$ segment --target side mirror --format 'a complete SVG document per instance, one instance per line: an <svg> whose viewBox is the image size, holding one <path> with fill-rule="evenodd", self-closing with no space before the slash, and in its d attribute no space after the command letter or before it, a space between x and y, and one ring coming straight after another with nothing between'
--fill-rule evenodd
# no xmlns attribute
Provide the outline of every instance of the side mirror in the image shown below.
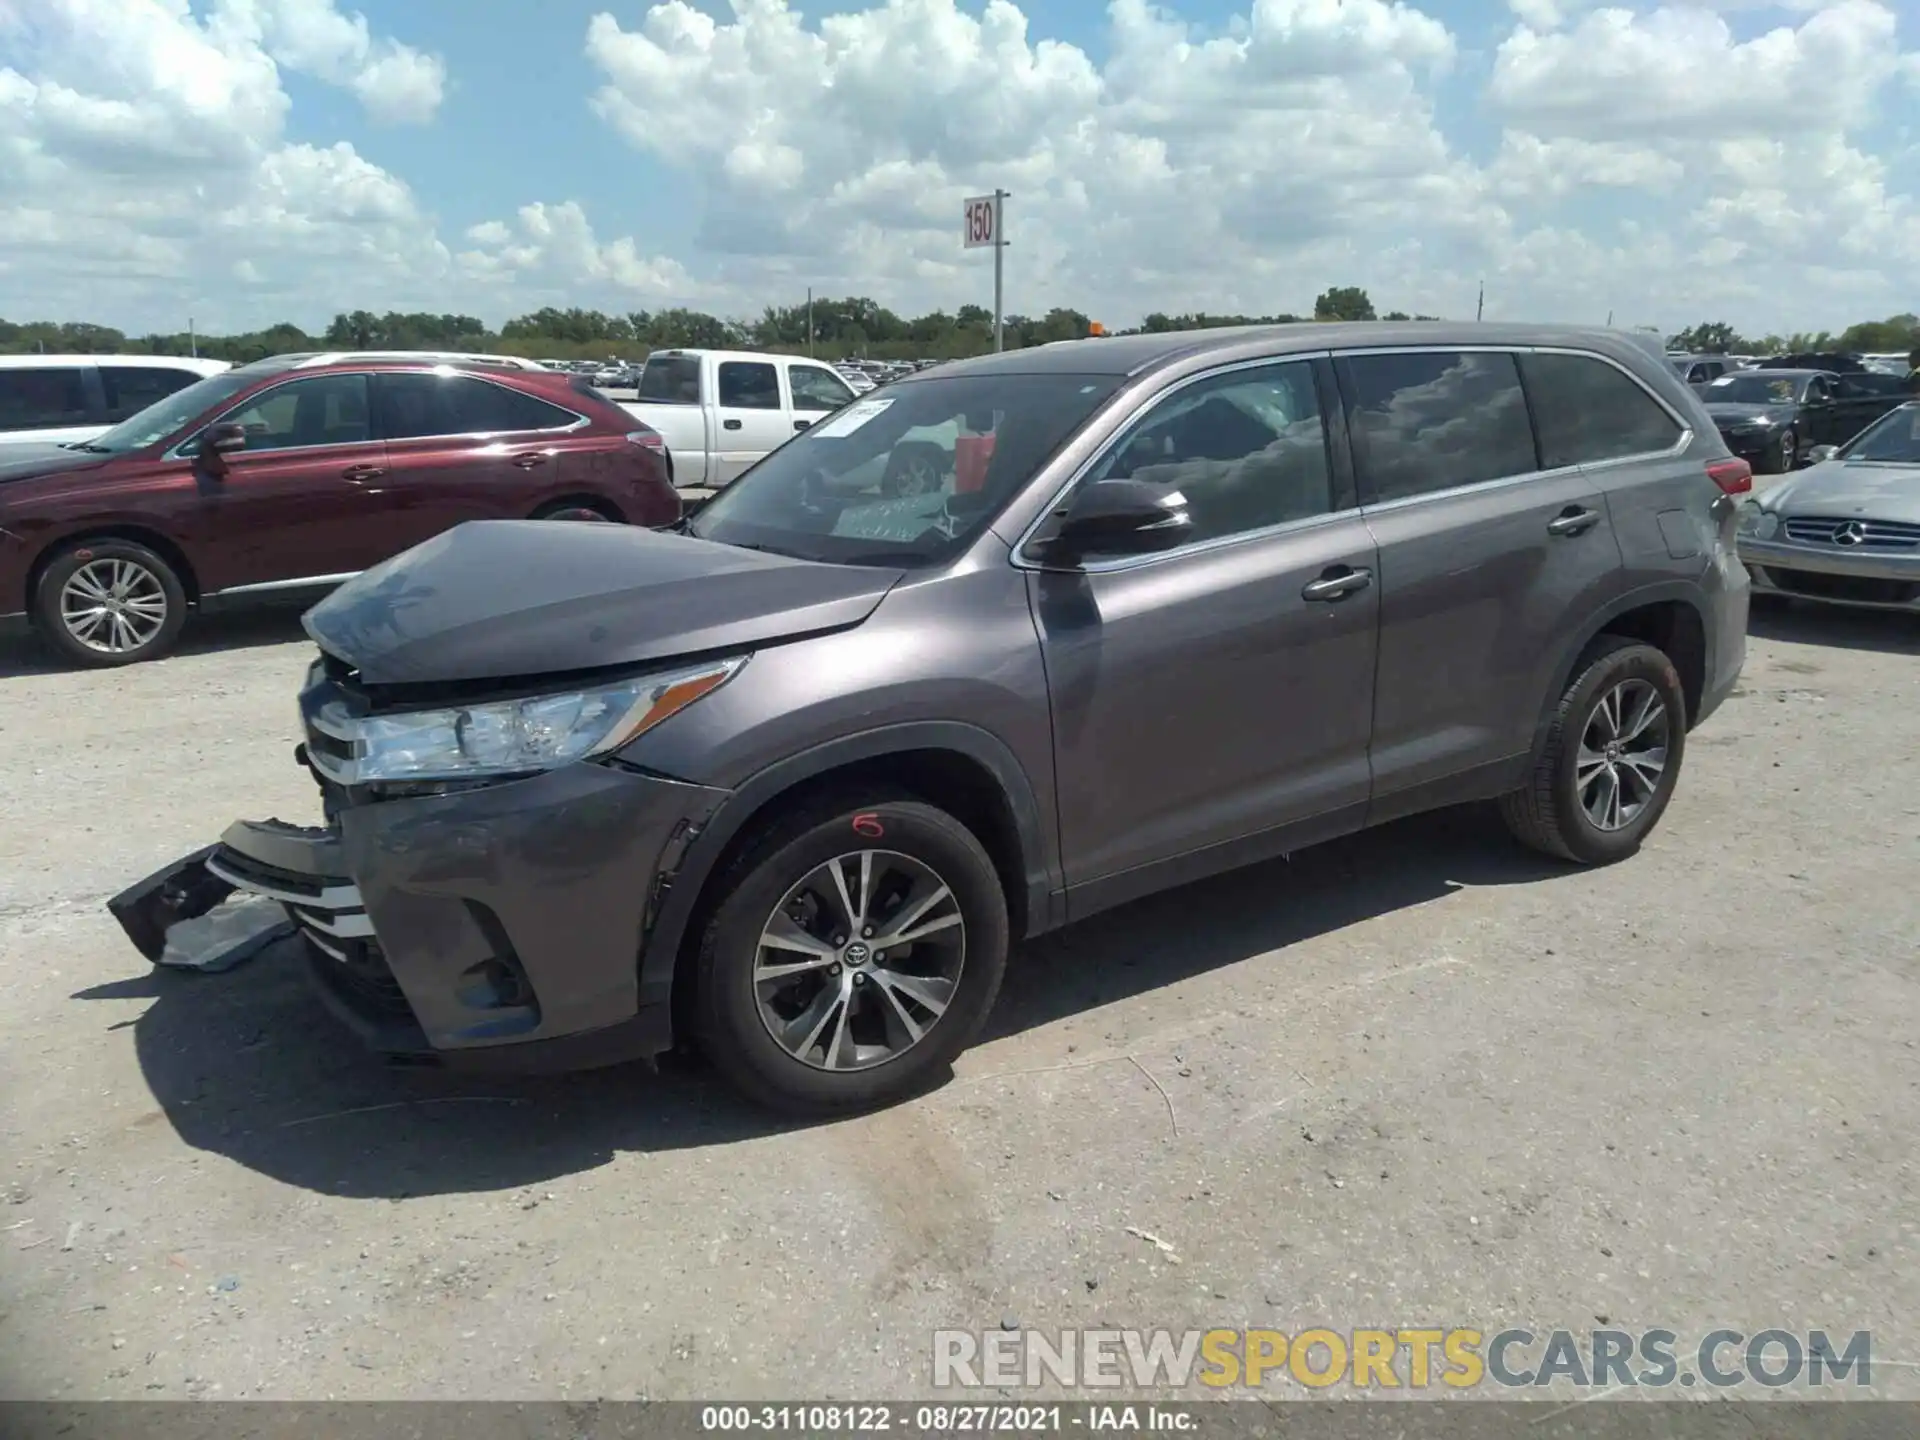
<svg viewBox="0 0 1920 1440"><path fill-rule="evenodd" d="M1183 496L1164 487L1133 480L1109 480L1078 488L1064 510L1056 513L1056 525L1042 547L1042 557L1051 563L1074 564L1089 556L1125 556L1153 553L1175 548L1192 537L1192 520Z"/></svg>
<svg viewBox="0 0 1920 1440"><path fill-rule="evenodd" d="M206 427L199 439L199 453L225 453L244 449L247 443L247 434L244 426L236 422L223 422Z"/></svg>
<svg viewBox="0 0 1920 1440"><path fill-rule="evenodd" d="M1809 464L1816 464L1835 459L1839 456L1839 447L1831 444L1823 444L1811 447L1806 453L1806 459Z"/></svg>

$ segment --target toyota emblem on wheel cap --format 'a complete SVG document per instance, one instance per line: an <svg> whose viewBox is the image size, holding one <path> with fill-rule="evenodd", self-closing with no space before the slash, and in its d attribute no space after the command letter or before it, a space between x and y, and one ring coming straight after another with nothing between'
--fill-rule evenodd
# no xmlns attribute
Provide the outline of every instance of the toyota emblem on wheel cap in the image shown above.
<svg viewBox="0 0 1920 1440"><path fill-rule="evenodd" d="M1859 521L1848 521L1838 527L1834 533L1834 543L1847 546L1856 546L1865 542L1867 532L1864 523Z"/></svg>

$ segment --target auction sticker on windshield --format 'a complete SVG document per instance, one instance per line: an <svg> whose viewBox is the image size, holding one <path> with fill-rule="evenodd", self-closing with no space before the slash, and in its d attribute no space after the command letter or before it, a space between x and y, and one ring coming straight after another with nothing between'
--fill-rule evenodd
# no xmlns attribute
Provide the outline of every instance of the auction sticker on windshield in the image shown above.
<svg viewBox="0 0 1920 1440"><path fill-rule="evenodd" d="M857 401L847 406L828 422L814 428L812 434L829 438L843 438L852 434L890 407L895 402L893 397Z"/></svg>

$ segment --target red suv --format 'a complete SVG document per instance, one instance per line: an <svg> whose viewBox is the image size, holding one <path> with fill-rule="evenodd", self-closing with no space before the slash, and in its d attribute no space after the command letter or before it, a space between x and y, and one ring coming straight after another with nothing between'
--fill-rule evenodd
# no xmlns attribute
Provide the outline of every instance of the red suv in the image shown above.
<svg viewBox="0 0 1920 1440"><path fill-rule="evenodd" d="M668 476L662 437L575 376L502 364L425 356L313 354L277 356L207 378L155 403L89 442L0 447L0 625L30 626L70 660L96 667L153 659L173 646L190 609L319 592L464 521L483 519L603 520L656 527L677 523L682 507Z"/></svg>

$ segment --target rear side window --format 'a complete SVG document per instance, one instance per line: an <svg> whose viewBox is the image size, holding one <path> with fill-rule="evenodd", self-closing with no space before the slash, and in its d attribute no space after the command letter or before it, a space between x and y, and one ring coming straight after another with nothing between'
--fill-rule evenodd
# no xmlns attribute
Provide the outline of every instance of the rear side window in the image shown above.
<svg viewBox="0 0 1920 1440"><path fill-rule="evenodd" d="M0 369L0 432L84 425L90 421L81 369L77 366L24 369Z"/></svg>
<svg viewBox="0 0 1920 1440"><path fill-rule="evenodd" d="M776 367L772 364L757 362L726 362L719 365L718 384L718 403L723 408L760 409L779 410L781 406Z"/></svg>
<svg viewBox="0 0 1920 1440"><path fill-rule="evenodd" d="M1601 359L1582 355L1539 353L1520 356L1519 363L1538 433L1542 466L1547 469L1667 451L1680 441L1682 426L1636 381Z"/></svg>
<svg viewBox="0 0 1920 1440"><path fill-rule="evenodd" d="M105 365L100 368L108 409L108 419L116 423L196 382L202 377L190 371L159 366L134 367Z"/></svg>
<svg viewBox="0 0 1920 1440"><path fill-rule="evenodd" d="M383 373L374 377L383 437L393 439L532 431L565 428L579 419L572 412L523 392L468 376L409 373Z"/></svg>
<svg viewBox="0 0 1920 1440"><path fill-rule="evenodd" d="M1376 504L1532 472L1538 467L1532 431L1514 357L1506 352L1433 351L1344 357L1339 363L1366 497Z"/></svg>
<svg viewBox="0 0 1920 1440"><path fill-rule="evenodd" d="M701 404L701 364L698 356L651 356L645 363L637 389L637 399L642 402L686 404Z"/></svg>

